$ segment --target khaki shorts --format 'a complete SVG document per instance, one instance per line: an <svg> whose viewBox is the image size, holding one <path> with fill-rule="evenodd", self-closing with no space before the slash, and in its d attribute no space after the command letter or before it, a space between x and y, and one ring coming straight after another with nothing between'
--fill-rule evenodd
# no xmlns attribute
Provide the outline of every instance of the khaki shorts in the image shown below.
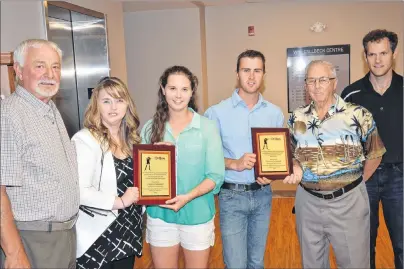
<svg viewBox="0 0 404 269"><path fill-rule="evenodd" d="M206 223L195 225L183 225L168 223L160 219L151 217L147 214L147 219L146 242L155 247L169 247L174 246L180 243L183 248L189 250L204 250L209 248L214 245L215 238L214 229L215 229L214 222L214 218Z"/></svg>

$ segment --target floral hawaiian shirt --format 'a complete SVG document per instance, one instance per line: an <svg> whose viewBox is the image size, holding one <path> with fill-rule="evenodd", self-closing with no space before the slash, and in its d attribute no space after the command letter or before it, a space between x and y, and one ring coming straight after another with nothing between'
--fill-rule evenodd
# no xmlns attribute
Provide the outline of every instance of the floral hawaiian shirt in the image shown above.
<svg viewBox="0 0 404 269"><path fill-rule="evenodd" d="M363 165L363 161L380 157L386 152L385 148L378 133L375 122L372 115L368 110L361 106L346 102L335 93L336 102L331 106L324 119L320 120L316 111L313 103L297 109L291 114L288 124L291 136L292 146L294 157L300 164L303 170L302 184L308 188L318 190L332 190L340 188L352 182L362 176Z"/></svg>

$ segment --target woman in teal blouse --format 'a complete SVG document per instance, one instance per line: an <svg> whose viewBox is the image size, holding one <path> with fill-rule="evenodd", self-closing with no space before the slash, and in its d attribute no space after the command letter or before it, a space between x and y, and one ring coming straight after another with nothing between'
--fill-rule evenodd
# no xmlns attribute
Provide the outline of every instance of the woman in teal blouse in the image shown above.
<svg viewBox="0 0 404 269"><path fill-rule="evenodd" d="M146 123L141 132L142 143L153 144L157 143L174 144L176 148L177 196L161 206L147 206L147 222L146 241L150 243L154 268L178 268L178 259L180 245L183 249L186 268L206 268L208 263L210 248L214 243L214 222L215 208L214 195L218 193L223 182L225 168L221 140L217 128L216 123L198 114L195 99L198 80L185 66L174 66L165 70L159 80L158 102L156 112L151 120Z"/></svg>

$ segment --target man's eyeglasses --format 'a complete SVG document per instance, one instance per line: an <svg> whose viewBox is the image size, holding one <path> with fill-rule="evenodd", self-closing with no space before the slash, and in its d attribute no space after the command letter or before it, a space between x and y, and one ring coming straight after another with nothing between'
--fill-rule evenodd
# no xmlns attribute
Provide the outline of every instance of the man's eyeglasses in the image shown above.
<svg viewBox="0 0 404 269"><path fill-rule="evenodd" d="M305 82L307 86L311 86L315 85L317 80L321 86L327 86L330 82L330 81L335 79L336 78L328 77L321 77L319 78L307 78L306 77Z"/></svg>

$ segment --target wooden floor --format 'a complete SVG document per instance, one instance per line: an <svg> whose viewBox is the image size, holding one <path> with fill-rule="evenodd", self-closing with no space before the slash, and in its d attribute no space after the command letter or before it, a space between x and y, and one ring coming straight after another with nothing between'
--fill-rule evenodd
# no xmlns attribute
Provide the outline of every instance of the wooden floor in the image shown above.
<svg viewBox="0 0 404 269"><path fill-rule="evenodd" d="M295 198L273 198L270 228L265 256L265 268L302 268L298 241L295 229L295 219L291 212ZM380 214L380 222L379 233L377 241L377 247L376 268L394 268L393 253L389 237L382 214ZM209 264L209 268L224 268L222 256L222 246L218 215L217 213L215 218L216 234L215 244L211 251ZM144 243L143 256L136 259L135 268L153 268L152 263L149 246L147 243ZM336 268L335 258L331 252L331 264L332 268ZM184 268L183 259L181 255L180 260L180 268Z"/></svg>

